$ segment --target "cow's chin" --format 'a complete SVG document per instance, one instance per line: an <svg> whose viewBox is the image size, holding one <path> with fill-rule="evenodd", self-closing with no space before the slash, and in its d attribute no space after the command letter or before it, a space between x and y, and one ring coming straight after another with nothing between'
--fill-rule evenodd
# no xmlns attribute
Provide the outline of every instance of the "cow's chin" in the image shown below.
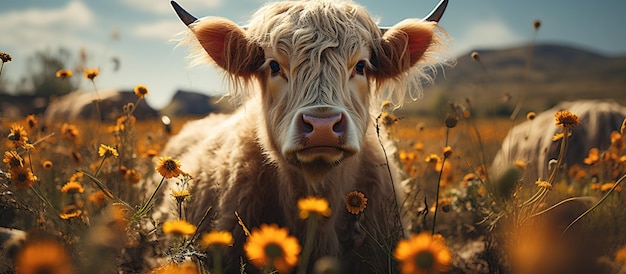
<svg viewBox="0 0 626 274"><path fill-rule="evenodd" d="M288 153L287 157L292 164L301 169L307 174L315 177L322 176L332 169L341 165L342 161L350 157L355 154L355 151L345 149L345 148L330 146L316 146L302 149Z"/></svg>

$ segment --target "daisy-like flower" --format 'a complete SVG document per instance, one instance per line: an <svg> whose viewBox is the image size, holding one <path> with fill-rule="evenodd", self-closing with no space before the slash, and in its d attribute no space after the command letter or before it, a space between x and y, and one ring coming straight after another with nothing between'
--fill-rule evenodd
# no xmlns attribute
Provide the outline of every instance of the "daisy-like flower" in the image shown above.
<svg viewBox="0 0 626 274"><path fill-rule="evenodd" d="M82 214L82 210L80 210L77 206L73 205L68 205L64 207L62 212L58 216L62 219L68 220L66 219L72 219L78 217Z"/></svg>
<svg viewBox="0 0 626 274"><path fill-rule="evenodd" d="M417 235L413 235L410 239L401 240L398 244L394 252L394 257L401 263L401 272L405 274L439 273L447 271L452 262L452 254L444 242L443 237L437 236L433 236L428 233L421 233Z"/></svg>
<svg viewBox="0 0 626 274"><path fill-rule="evenodd" d="M110 146L109 146L102 144L101 144L99 148L98 152L101 157L111 157L109 156L119 157L119 155L116 149Z"/></svg>
<svg viewBox="0 0 626 274"><path fill-rule="evenodd" d="M167 221L163 224L162 229L164 233L169 234L173 234L177 235L186 236L194 234L196 231L196 227L192 224L183 220L177 220L173 221Z"/></svg>
<svg viewBox="0 0 626 274"><path fill-rule="evenodd" d="M7 166L9 169L17 167L21 167L24 165L24 161L22 157L15 151L5 151L3 161Z"/></svg>
<svg viewBox="0 0 626 274"><path fill-rule="evenodd" d="M74 74L73 73L71 70L61 69L56 72L56 77L58 78L65 79L70 77Z"/></svg>
<svg viewBox="0 0 626 274"><path fill-rule="evenodd" d="M29 114L31 115L26 116L26 122L29 128L32 129L37 125L38 121L35 115L33 114Z"/></svg>
<svg viewBox="0 0 626 274"><path fill-rule="evenodd" d="M92 69L84 69L84 76L85 78L93 81L99 74L99 70L95 68L90 68Z"/></svg>
<svg viewBox="0 0 626 274"><path fill-rule="evenodd" d="M537 115L536 112L531 111L527 113L526 118L528 120L533 120L535 119Z"/></svg>
<svg viewBox="0 0 626 274"><path fill-rule="evenodd" d="M75 125L64 123L61 127L61 133L63 137L71 141L75 141L77 138L79 134L79 131Z"/></svg>
<svg viewBox="0 0 626 274"><path fill-rule="evenodd" d="M156 171L162 176L169 179L170 178L176 177L184 173L181 169L180 170L181 165L179 161L168 156L163 156L165 157L160 157L158 160L158 164L156 168Z"/></svg>
<svg viewBox="0 0 626 274"><path fill-rule="evenodd" d="M149 92L146 86L142 85L138 85L134 87L134 92L136 95L137 96L141 98L144 98L148 93Z"/></svg>
<svg viewBox="0 0 626 274"><path fill-rule="evenodd" d="M556 124L558 126L562 126L568 128L570 128L577 125L580 125L580 122L578 116L572 113L568 110L561 110L555 114Z"/></svg>
<svg viewBox="0 0 626 274"><path fill-rule="evenodd" d="M364 194L360 192L356 191L353 191L348 193L345 197L345 203L347 211L355 215L360 213L364 211L366 207L367 203L367 198L365 198Z"/></svg>
<svg viewBox="0 0 626 274"><path fill-rule="evenodd" d="M73 273L72 268L72 262L65 247L58 241L52 238L44 237L41 236L34 239L28 240L16 255L14 263L16 273L42 273L65 274Z"/></svg>
<svg viewBox="0 0 626 274"><path fill-rule="evenodd" d="M201 239L200 244L201 246L209 248L210 247L225 247L233 245L234 241L232 234L228 231L212 231L208 233L204 233Z"/></svg>
<svg viewBox="0 0 626 274"><path fill-rule="evenodd" d="M178 203L181 203L190 197L191 195L188 189L177 190L173 189L172 190L171 196L175 198Z"/></svg>
<svg viewBox="0 0 626 274"><path fill-rule="evenodd" d="M312 213L327 217L330 217L331 213L331 209L329 208L329 204L327 200L323 198L315 197L308 197L299 199L297 204L299 211L299 217L302 219L307 219L311 213Z"/></svg>
<svg viewBox="0 0 626 274"><path fill-rule="evenodd" d="M17 189L25 189L29 188L37 181L37 177L33 174L29 168L22 166L18 166L10 169L11 181Z"/></svg>
<svg viewBox="0 0 626 274"><path fill-rule="evenodd" d="M80 183L74 181L70 181L63 186L60 191L64 193L83 193L84 191L84 189Z"/></svg>
<svg viewBox="0 0 626 274"><path fill-rule="evenodd" d="M105 193L102 191L98 191L93 193L88 198L91 203L98 207L102 207L105 205L107 197Z"/></svg>
<svg viewBox="0 0 626 274"><path fill-rule="evenodd" d="M298 264L298 256L301 250L301 247L296 238L289 235L286 228L280 228L275 224L263 224L257 229L253 229L244 246L245 253L249 260L258 268L264 268L272 265L279 273L287 273Z"/></svg>
<svg viewBox="0 0 626 274"><path fill-rule="evenodd" d="M17 124L13 124L10 129L10 134L9 132L8 139L12 141L13 141L16 146L22 146L26 144L28 140L27 132L25 130L22 126Z"/></svg>

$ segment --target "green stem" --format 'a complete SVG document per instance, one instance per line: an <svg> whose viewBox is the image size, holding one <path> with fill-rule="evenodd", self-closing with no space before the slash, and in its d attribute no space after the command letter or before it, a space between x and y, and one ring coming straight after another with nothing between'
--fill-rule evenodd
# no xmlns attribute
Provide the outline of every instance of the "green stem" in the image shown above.
<svg viewBox="0 0 626 274"><path fill-rule="evenodd" d="M165 177L162 177L156 189L154 190L149 198L137 212L132 216L131 220L136 221L144 215L146 211L150 208L150 205L156 194L160 189L162 185L165 180Z"/></svg>
<svg viewBox="0 0 626 274"><path fill-rule="evenodd" d="M440 190L441 180L443 173L445 162L447 158L445 155L444 155L438 177L437 184L436 196L435 205L435 209L433 219L433 224L432 228L431 235L434 235L435 233L436 220L438 211L438 206L439 196ZM446 148L448 145L449 129L450 128L446 127L446 133L445 144Z"/></svg>
<svg viewBox="0 0 626 274"><path fill-rule="evenodd" d="M318 221L318 217L319 217L317 213L313 213L308 219L307 224L307 230L304 248L301 257L301 262L297 272L298 274L302 274L307 273L308 265L313 247L314 238L316 231Z"/></svg>

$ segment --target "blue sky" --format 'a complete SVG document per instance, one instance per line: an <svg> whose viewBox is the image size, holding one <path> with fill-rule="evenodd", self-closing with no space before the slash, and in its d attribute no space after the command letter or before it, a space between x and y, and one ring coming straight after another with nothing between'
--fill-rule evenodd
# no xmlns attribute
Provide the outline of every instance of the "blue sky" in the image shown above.
<svg viewBox="0 0 626 274"><path fill-rule="evenodd" d="M138 84L146 85L149 89L148 103L157 108L163 107L178 88L212 94L219 94L224 88L220 74L211 66L189 67L185 58L188 49L178 48L169 40L185 29L172 10L168 0L110 0L106 1L54 0L11 0L3 3L0 13L0 51L9 52L14 60L4 66L2 77L14 84L28 71L27 58L37 51L46 50L56 52L59 47L68 48L76 57L82 48L87 54L89 67L101 68L101 75L95 80L99 89L117 88L131 89ZM499 48L527 43L533 36L532 21L538 18L543 23L537 37L538 42L557 42L586 48L608 55L626 55L626 1L620 0L588 1L574 0L451 0L441 23L453 39L450 49L454 55L466 54L474 49ZM438 0L362 0L356 2L366 7L372 15L380 18L381 25L390 26L406 18L424 16L437 4ZM246 22L250 14L265 2L261 0L180 0L177 2L198 17L207 16L221 16L242 24ZM120 70L113 71L113 56L120 60ZM82 81L84 90L92 90L88 82ZM120 39L111 39L113 33L118 33Z"/></svg>

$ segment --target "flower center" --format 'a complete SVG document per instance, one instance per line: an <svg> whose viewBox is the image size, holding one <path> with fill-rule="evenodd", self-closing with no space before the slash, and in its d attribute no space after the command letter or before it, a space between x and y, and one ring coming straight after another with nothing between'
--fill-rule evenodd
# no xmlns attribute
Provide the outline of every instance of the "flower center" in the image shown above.
<svg viewBox="0 0 626 274"><path fill-rule="evenodd" d="M18 181L26 181L28 177L27 174L23 173L21 173L17 176Z"/></svg>
<svg viewBox="0 0 626 274"><path fill-rule="evenodd" d="M283 251L281 247L278 244L274 243L270 243L266 245L264 249L266 255L273 260L274 259L279 257L282 256Z"/></svg>
<svg viewBox="0 0 626 274"><path fill-rule="evenodd" d="M361 205L361 201L360 197L354 196L352 198L351 196L350 202L349 202L352 207L360 207Z"/></svg>
<svg viewBox="0 0 626 274"><path fill-rule="evenodd" d="M171 171L177 170L176 169L177 167L175 162L171 160L168 160L164 162L164 166L166 170Z"/></svg>
<svg viewBox="0 0 626 274"><path fill-rule="evenodd" d="M415 257L415 262L418 267L425 270L427 269L431 269L433 267L435 260L433 253L427 250L426 250L419 252Z"/></svg>

